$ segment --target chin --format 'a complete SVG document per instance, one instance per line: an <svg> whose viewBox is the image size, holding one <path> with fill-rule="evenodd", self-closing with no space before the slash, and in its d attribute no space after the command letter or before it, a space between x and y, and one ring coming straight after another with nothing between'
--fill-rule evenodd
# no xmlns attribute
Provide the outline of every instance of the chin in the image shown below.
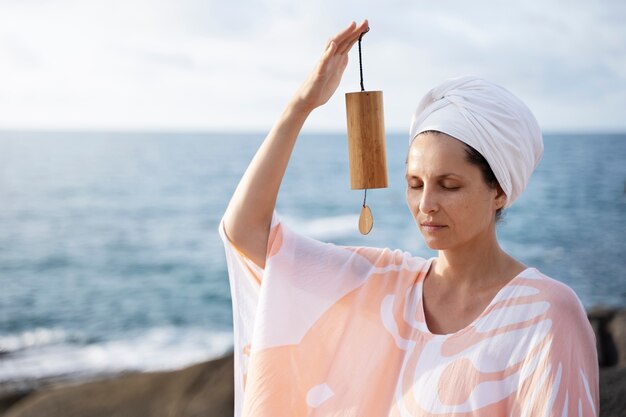
<svg viewBox="0 0 626 417"><path fill-rule="evenodd" d="M439 243L431 242L426 241L426 245L427 245L429 249L436 250L444 250L448 248L448 247Z"/></svg>
<svg viewBox="0 0 626 417"><path fill-rule="evenodd" d="M439 239L436 239L428 238L422 234L422 237L425 243L428 247L429 249L436 250L442 250L446 249L450 246L448 245L447 245Z"/></svg>

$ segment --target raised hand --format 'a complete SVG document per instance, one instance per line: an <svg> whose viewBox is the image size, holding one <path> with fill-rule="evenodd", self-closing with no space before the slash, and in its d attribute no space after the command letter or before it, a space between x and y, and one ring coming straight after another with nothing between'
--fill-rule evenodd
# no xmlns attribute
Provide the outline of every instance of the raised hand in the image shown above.
<svg viewBox="0 0 626 417"><path fill-rule="evenodd" d="M337 34L328 41L324 51L317 65L296 93L293 99L293 104L302 110L309 111L326 103L336 90L341 80L342 75L348 63L348 53L361 34L367 30L368 26L368 21L364 20L358 26L354 21L346 28Z"/></svg>
<svg viewBox="0 0 626 417"><path fill-rule="evenodd" d="M329 40L318 64L292 98L256 153L233 195L224 216L224 232L230 241L243 253L260 267L264 268L270 226L278 192L297 138L305 121L312 110L328 101L337 88L348 62L348 52L369 25L366 19L360 25L353 22L345 29Z"/></svg>

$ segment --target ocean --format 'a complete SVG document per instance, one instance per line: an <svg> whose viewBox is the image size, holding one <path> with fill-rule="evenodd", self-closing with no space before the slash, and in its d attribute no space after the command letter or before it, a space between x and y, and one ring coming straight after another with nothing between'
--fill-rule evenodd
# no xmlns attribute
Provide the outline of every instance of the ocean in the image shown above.
<svg viewBox="0 0 626 417"><path fill-rule="evenodd" d="M0 384L66 375L85 376L135 370L141 371L174 369L222 355L232 348L232 313L223 247L217 232L218 223L243 172L265 134L60 132L0 132ZM586 306L626 306L626 134L545 134L545 154L525 193L507 212L497 231L503 248L523 262L572 287ZM369 236L361 236L356 226L364 192L350 190L346 137L342 134L303 134L299 139L278 198L277 213L294 229L317 239L342 244L400 248L421 256L435 255L425 246L405 204L404 164L407 147L407 135L389 134L386 140L390 188L368 191L367 201L374 215L374 229Z"/></svg>

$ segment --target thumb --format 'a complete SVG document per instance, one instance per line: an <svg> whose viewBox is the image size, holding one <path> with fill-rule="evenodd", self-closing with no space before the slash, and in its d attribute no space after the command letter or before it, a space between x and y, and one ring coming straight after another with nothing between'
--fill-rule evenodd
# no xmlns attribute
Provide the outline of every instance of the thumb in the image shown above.
<svg viewBox="0 0 626 417"><path fill-rule="evenodd" d="M329 59L335 53L337 49L337 45L335 41L330 41L325 51L324 50L323 59L325 60Z"/></svg>

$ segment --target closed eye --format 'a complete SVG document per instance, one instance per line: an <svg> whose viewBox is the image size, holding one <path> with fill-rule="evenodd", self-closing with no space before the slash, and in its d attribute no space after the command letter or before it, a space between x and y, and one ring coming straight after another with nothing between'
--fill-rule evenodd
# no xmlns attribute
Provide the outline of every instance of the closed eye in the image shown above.
<svg viewBox="0 0 626 417"><path fill-rule="evenodd" d="M453 191L458 190L462 187L458 186L449 186L441 185L440 187L444 190L449 191ZM424 188L422 184L415 185L407 184L407 188L410 189L416 190Z"/></svg>

